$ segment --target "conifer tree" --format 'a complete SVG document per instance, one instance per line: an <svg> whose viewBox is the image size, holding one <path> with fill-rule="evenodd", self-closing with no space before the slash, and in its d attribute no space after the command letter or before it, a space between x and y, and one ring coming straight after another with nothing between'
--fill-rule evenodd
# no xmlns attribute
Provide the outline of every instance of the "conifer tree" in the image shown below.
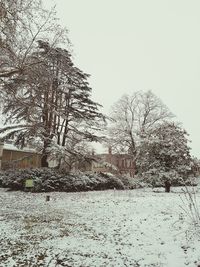
<svg viewBox="0 0 200 267"><path fill-rule="evenodd" d="M42 167L48 166L47 157L55 145L58 152L58 146L66 148L66 152L71 153L75 151L67 151L67 146L75 135L78 140L98 141L96 133L100 128L100 124L104 123L104 117L98 110L100 105L91 99L91 88L89 87L88 80L89 75L83 72L73 64L69 51L58 47L52 48L48 42L38 41L39 49L30 55L28 62L33 66L27 69L20 75L5 83L3 90L4 104L3 113L7 115L7 120L13 122L13 126L6 127L2 130L8 137L14 134L16 139L16 144L23 146L27 143L37 143L42 152ZM31 63L35 61L41 62L38 64L32 65Z"/></svg>

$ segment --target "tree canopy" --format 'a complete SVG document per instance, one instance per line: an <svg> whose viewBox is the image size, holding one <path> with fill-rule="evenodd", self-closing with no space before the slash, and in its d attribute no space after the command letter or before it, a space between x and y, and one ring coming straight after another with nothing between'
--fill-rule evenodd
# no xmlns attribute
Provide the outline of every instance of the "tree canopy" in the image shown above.
<svg viewBox="0 0 200 267"><path fill-rule="evenodd" d="M31 67L30 62L26 62L29 56L37 47L37 40L48 40L52 47L64 40L67 39L66 30L60 26L57 20L55 9L48 10L44 9L41 0L0 0L0 71L0 78L7 78L22 73L25 69ZM36 64L38 62L32 62L32 64Z"/></svg>
<svg viewBox="0 0 200 267"><path fill-rule="evenodd" d="M143 135L148 132L160 123L173 117L173 114L169 110L162 102L159 98L150 91L145 92L139 91L129 95L125 95L120 98L113 106L111 112L111 122L108 131L110 145L116 150L125 153L125 152L130 154L136 159L137 159L139 144Z"/></svg>
<svg viewBox="0 0 200 267"><path fill-rule="evenodd" d="M150 177L149 179L153 184L153 180L156 179L161 183L167 180L171 180L176 179L177 181L181 179L186 180L191 172L192 161L188 144L188 136L186 131L178 123L173 121L174 116L163 102L155 95L150 91L145 92L139 91L130 96L128 95L124 95L113 105L111 113L111 122L108 131L108 145L112 146L113 150L122 153L127 153L132 156L135 161L136 167L136 173L141 177Z"/></svg>
<svg viewBox="0 0 200 267"><path fill-rule="evenodd" d="M138 159L138 173L142 176L151 179L151 183L162 183L168 181L179 184L180 183L184 184L184 183L192 172L192 158L190 154L190 150L188 136L187 132L182 128L180 124L172 122L166 122L157 126L152 130L150 134L143 138L141 145L139 158Z"/></svg>

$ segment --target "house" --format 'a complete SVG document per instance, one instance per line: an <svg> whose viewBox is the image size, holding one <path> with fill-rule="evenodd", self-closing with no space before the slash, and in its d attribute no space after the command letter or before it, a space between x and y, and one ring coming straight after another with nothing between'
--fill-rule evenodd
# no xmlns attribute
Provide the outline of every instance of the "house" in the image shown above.
<svg viewBox="0 0 200 267"><path fill-rule="evenodd" d="M80 161L75 163L73 169L74 170L86 171L90 171L96 173L103 172L107 172L115 174L128 175L131 177L133 177L135 173L135 162L132 157L128 154L119 154L115 153L113 154L110 147L108 153L92 155L89 155L87 160ZM11 141L6 143L0 143L0 169L6 169L33 168L37 168L41 167L41 154L37 153L35 149L26 147L22 149L15 147ZM55 167L57 162L50 161L49 164L50 167Z"/></svg>
<svg viewBox="0 0 200 267"><path fill-rule="evenodd" d="M122 174L128 175L131 177L133 177L135 173L135 162L130 154L119 154L115 153L113 154L111 149L110 147L108 153L92 155L93 156L93 160L87 162L83 162L80 164L77 163L75 167L76 170L86 171L90 171L98 173L99 172L107 172L115 174Z"/></svg>
<svg viewBox="0 0 200 267"><path fill-rule="evenodd" d="M34 149L28 148L20 149L16 147L11 143L7 142L9 143L0 143L0 169L4 169L3 170L7 169L32 168L36 168L41 167L41 154L37 153Z"/></svg>

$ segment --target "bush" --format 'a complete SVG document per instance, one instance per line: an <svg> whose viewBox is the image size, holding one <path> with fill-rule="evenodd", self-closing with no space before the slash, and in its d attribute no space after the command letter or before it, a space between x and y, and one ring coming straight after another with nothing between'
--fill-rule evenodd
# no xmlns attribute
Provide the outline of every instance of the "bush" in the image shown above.
<svg viewBox="0 0 200 267"><path fill-rule="evenodd" d="M101 173L97 174L91 173L83 173L79 172L75 173L68 173L60 171L55 169L45 168L38 169L31 169L11 170L5 171L0 173L0 186L3 187L8 188L11 190L25 190L25 183L27 179L32 179L34 182L34 186L31 192L48 192L55 191L72 192L83 191L96 190L119 189L128 189L133 188L132 183L133 178L118 177L111 174Z"/></svg>
<svg viewBox="0 0 200 267"><path fill-rule="evenodd" d="M165 185L165 181L170 181L171 185L174 186L186 186L184 185L191 186L195 186L197 185L197 181L195 177L189 177L191 176L186 177L182 176L179 174L174 170L169 171L167 172L161 171L154 169L149 170L149 171L139 175L135 177L137 181L137 179L144 183L148 186L157 187L162 187Z"/></svg>

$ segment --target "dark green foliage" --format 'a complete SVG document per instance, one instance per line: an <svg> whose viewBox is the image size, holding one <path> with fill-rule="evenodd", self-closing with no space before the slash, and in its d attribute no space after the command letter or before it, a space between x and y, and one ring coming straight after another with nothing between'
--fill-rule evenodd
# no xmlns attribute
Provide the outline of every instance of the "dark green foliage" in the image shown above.
<svg viewBox="0 0 200 267"><path fill-rule="evenodd" d="M0 179L0 186L3 187L8 188L11 190L25 190L25 183L26 179L34 179L34 187L32 192L49 192L53 191L74 192L96 190L119 189L125 189L130 188L131 183L125 178L121 179L118 177L108 174L101 173L97 174L91 173L75 173L77 174L63 172L53 169L45 168L40 169L24 169L13 172L12 170L1 172Z"/></svg>

